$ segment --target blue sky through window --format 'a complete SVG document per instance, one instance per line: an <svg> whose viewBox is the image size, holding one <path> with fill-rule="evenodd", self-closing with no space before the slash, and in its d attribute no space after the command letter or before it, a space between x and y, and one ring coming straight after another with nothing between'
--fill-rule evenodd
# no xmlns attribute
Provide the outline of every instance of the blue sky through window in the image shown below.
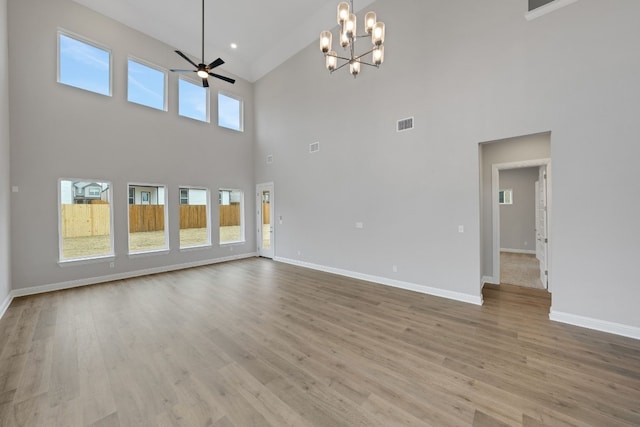
<svg viewBox="0 0 640 427"><path fill-rule="evenodd" d="M241 107L241 100L219 93L218 96L218 125L227 128L238 131L241 131L241 116L242 112Z"/></svg>
<svg viewBox="0 0 640 427"><path fill-rule="evenodd" d="M128 101L136 103L160 110L165 110L165 85L166 73L159 70L142 64L129 58L128 63L128 91L127 95Z"/></svg>
<svg viewBox="0 0 640 427"><path fill-rule="evenodd" d="M208 105L207 96L207 88L203 87L180 78L179 81L179 104L178 111L179 115L206 122L208 122L207 105Z"/></svg>
<svg viewBox="0 0 640 427"><path fill-rule="evenodd" d="M70 37L63 34L59 34L59 80L61 83L109 96L111 94L110 85L110 52Z"/></svg>

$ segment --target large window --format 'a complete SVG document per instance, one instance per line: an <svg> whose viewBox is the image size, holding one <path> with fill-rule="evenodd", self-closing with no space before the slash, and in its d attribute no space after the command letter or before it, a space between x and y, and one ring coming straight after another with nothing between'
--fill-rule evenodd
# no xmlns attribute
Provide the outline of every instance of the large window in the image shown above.
<svg viewBox="0 0 640 427"><path fill-rule="evenodd" d="M127 97L128 101L150 107L156 109L166 111L167 72L159 68L135 59L128 58L128 88Z"/></svg>
<svg viewBox="0 0 640 427"><path fill-rule="evenodd" d="M243 131L243 102L241 98L230 95L229 94L219 93L218 96L218 126L228 128L237 131Z"/></svg>
<svg viewBox="0 0 640 427"><path fill-rule="evenodd" d="M111 196L111 183L98 180L80 180L60 179L59 184L59 261L67 261L100 258L114 255Z"/></svg>
<svg viewBox="0 0 640 427"><path fill-rule="evenodd" d="M180 190L180 249L185 248L203 246L211 245L209 221L209 189L190 187L181 187Z"/></svg>
<svg viewBox="0 0 640 427"><path fill-rule="evenodd" d="M178 113L182 116L205 122L209 122L209 90L201 85L195 84L181 77L179 79L179 104Z"/></svg>
<svg viewBox="0 0 640 427"><path fill-rule="evenodd" d="M111 52L94 44L75 36L71 36L62 32L58 32L58 82L104 95L111 96Z"/></svg>
<svg viewBox="0 0 640 427"><path fill-rule="evenodd" d="M129 184L129 249L129 253L140 253L161 251L168 250L168 226L166 206L166 191L164 186L147 184ZM131 196L133 196L133 203L131 203Z"/></svg>
<svg viewBox="0 0 640 427"><path fill-rule="evenodd" d="M220 240L220 244L244 242L244 210L243 203L244 199L243 192L239 190L229 189L219 189L219 201L220 219L219 224Z"/></svg>

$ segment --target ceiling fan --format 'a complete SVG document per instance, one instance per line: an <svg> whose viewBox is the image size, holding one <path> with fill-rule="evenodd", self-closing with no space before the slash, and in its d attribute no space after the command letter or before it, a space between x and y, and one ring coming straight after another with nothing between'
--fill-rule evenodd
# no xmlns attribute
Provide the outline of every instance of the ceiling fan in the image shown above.
<svg viewBox="0 0 640 427"><path fill-rule="evenodd" d="M202 59L200 64L197 64L179 50L175 50L176 53L196 68L195 70L179 69L171 69L172 72L195 72L202 80L203 87L209 87L208 80L208 76L212 76L232 84L236 83L234 79L211 72L211 70L225 63L223 59L219 58L207 65L205 64L204 57L204 0L202 0Z"/></svg>

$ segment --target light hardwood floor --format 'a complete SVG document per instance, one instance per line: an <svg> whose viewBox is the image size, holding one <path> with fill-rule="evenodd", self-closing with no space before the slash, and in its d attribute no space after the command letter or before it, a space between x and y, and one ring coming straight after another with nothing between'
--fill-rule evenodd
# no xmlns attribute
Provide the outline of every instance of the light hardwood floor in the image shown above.
<svg viewBox="0 0 640 427"><path fill-rule="evenodd" d="M640 425L640 342L548 321L549 293L512 286L485 286L485 306L479 307L259 259L252 259L16 299L0 322L0 425L5 426L264 426L499 426Z"/></svg>

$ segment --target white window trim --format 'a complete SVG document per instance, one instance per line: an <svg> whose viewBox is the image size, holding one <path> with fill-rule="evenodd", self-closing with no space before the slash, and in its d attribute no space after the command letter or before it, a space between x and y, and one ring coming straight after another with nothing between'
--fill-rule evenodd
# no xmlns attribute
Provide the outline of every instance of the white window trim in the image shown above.
<svg viewBox="0 0 640 427"><path fill-rule="evenodd" d="M211 91L211 87L204 88L206 91L206 120L204 121L187 116L181 115L179 110L180 100L180 96L179 83L178 86L178 116L187 119L202 123L210 123L211 109L210 95ZM181 75L177 78L180 80L183 80L188 83L194 84L194 85L202 87L202 81L196 81L193 79Z"/></svg>
<svg viewBox="0 0 640 427"><path fill-rule="evenodd" d="M169 189L166 184L131 182L130 182L127 185L127 244L128 256L131 258L141 256L160 255L170 253L169 228L169 221L168 198ZM131 251L130 244L130 205L128 204L129 196L128 190L131 186L138 187L164 187L164 232L166 245L164 248L160 248L148 250L135 251Z"/></svg>
<svg viewBox="0 0 640 427"><path fill-rule="evenodd" d="M240 239L232 241L224 242L220 242L220 236L219 232L220 228L219 221L218 222L218 242L220 247L236 245L242 244L246 243L245 226L245 193L243 190L235 188L224 188L222 187L217 190L219 191L236 191L241 193L240 210L241 225L240 226ZM218 212L221 205L218 202Z"/></svg>
<svg viewBox="0 0 640 427"><path fill-rule="evenodd" d="M57 76L57 82L62 85L82 90L99 95L112 97L113 91L113 52L111 48L103 44L88 38L59 27L56 34L57 56L56 58L57 62L56 68ZM60 81L60 35L64 35L71 38L75 39L80 42L88 44L92 46L109 52L109 92L107 95L75 86L69 85Z"/></svg>
<svg viewBox="0 0 640 427"><path fill-rule="evenodd" d="M218 91L218 96L221 95L240 101L240 108L239 115L240 113L239 124L239 129L235 129L219 125L219 113L220 115L219 106L219 100L217 99L216 105L218 118L217 123L218 127L229 130L237 132L244 132L244 99L240 96L229 92L223 91Z"/></svg>
<svg viewBox="0 0 640 427"><path fill-rule="evenodd" d="M59 266L78 265L99 262L107 262L115 259L114 228L113 184L111 181L94 178L90 179L66 178L59 178L57 182L58 228L58 262ZM62 221L62 217L61 185L62 181L69 181L74 182L78 181L85 182L99 182L109 184L110 198L109 202L110 206L110 253L93 256L82 257L63 259Z"/></svg>
<svg viewBox="0 0 640 427"><path fill-rule="evenodd" d="M207 229L207 237L208 241L203 244L188 246L182 247L179 242L179 248L182 252L196 249L205 248L211 248L212 246L211 232L212 228L211 226L212 222L211 215L211 193L210 189L204 186L192 186L178 185L179 192L183 189L191 189L202 190L206 191L206 200L207 202L206 207ZM180 199L180 193L179 196L179 207L181 206Z"/></svg>
<svg viewBox="0 0 640 427"><path fill-rule="evenodd" d="M143 106L157 111L161 111L168 112L168 71L167 69L155 64L132 55L127 56L127 102ZM128 78L129 69L128 68L128 64L129 60L136 62L144 66L154 69L163 73L164 77L164 94L163 98L164 102L163 109L161 110L149 106L144 104L140 104L135 102L129 101L128 96L129 89Z"/></svg>

